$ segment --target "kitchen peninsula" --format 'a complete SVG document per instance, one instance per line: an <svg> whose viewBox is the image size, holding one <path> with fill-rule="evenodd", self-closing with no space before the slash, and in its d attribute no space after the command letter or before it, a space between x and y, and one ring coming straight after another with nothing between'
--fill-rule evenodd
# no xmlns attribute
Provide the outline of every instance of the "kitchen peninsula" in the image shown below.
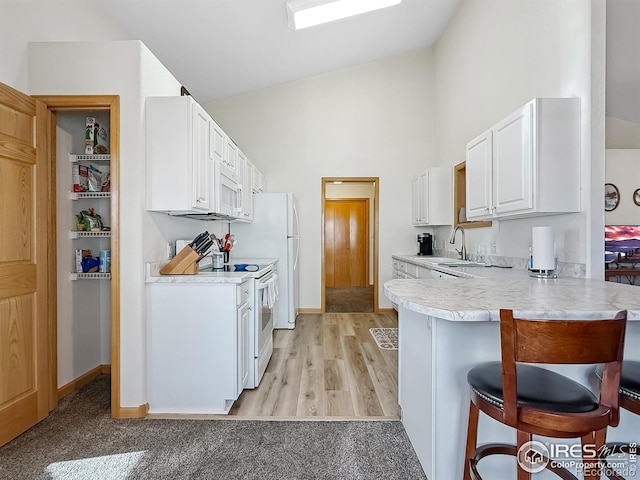
<svg viewBox="0 0 640 480"><path fill-rule="evenodd" d="M625 346L625 358L640 361L640 291L637 287L581 278L562 277L548 280L531 278L525 270L476 267L455 267L438 265L415 257L394 256L394 260L403 261L414 266L447 274L444 278L394 279L384 284L385 295L399 307L399 401L402 411L402 422L429 480L444 480L462 477L469 399L466 377L468 370L480 362L500 360L499 321L499 308L512 308L516 316L535 318L610 318L619 310L628 309L628 321ZM515 431L481 414L478 443L494 442L515 443ZM617 428L609 430L608 439L614 441L639 441L640 418L621 409L621 422ZM480 471L487 478L515 478L515 462L513 458L498 456L480 463ZM581 366L561 366L556 369L597 391L598 381L590 368Z"/></svg>

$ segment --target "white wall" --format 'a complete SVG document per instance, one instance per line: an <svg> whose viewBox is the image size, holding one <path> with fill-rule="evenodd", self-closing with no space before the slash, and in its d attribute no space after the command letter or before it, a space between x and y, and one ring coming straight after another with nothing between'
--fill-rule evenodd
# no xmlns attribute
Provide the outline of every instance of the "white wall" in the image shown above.
<svg viewBox="0 0 640 480"><path fill-rule="evenodd" d="M116 25L95 0L57 0L53 2L44 0L0 0L0 63L0 81L25 93L27 89L27 42L59 41L118 40L131 38L120 27Z"/></svg>
<svg viewBox="0 0 640 480"><path fill-rule="evenodd" d="M592 41L596 49L602 49L603 41L592 35L591 2L582 0L464 0L434 49L436 81L435 157L437 165L452 166L465 159L465 145L470 140L534 97L580 97L582 113L582 213L495 222L492 228L468 230L467 240L470 253L475 253L477 245L497 244L497 255L524 258L528 256L532 225L550 225L554 227L556 248L561 262L588 263L590 246L588 238L593 161L603 176L604 160L592 158L592 142L599 141L598 131L591 131L592 115L604 116L602 109L602 72L591 75L597 65L591 59ZM449 236L450 228L436 228L438 246ZM594 90L600 97L595 104L592 98Z"/></svg>
<svg viewBox="0 0 640 480"><path fill-rule="evenodd" d="M608 117L612 117L629 122L640 124L640 90L638 86L640 79L640 55L638 55L638 45L640 45L640 2L636 0L607 0L606 12L607 16L607 42L606 46L607 58L607 67L606 78L607 82L606 113Z"/></svg>
<svg viewBox="0 0 640 480"><path fill-rule="evenodd" d="M301 237L300 286L300 308L320 308L321 234L322 177L379 177L380 223L379 268L380 307L389 309L392 305L383 294L382 284L391 277L391 254L415 251L415 230L411 225L411 177L433 163L434 133L433 65L431 49L427 49L225 99L204 106L228 134L236 140L248 156L266 176L270 192L292 191L296 196L299 205Z"/></svg>
<svg viewBox="0 0 640 480"><path fill-rule="evenodd" d="M608 0L606 8L607 41L606 46L607 65L606 80L606 149L636 149L640 148L640 74L640 56L637 51L637 47L640 43L640 3L636 0Z"/></svg>
<svg viewBox="0 0 640 480"><path fill-rule="evenodd" d="M146 197L144 109L144 97L155 95L179 95L180 84L140 41L116 41L112 42L59 42L33 43L29 45L28 66L28 93L34 95L42 94L55 95L69 94L80 95L113 94L120 96L120 255L120 372L121 406L136 407L146 402L146 347L147 333L146 310L146 293L144 279L144 262L166 259L166 242L181 238L191 238L206 228L213 232L224 225L208 225L214 223L185 219L178 219L146 212Z"/></svg>
<svg viewBox="0 0 640 480"><path fill-rule="evenodd" d="M606 118L606 149L640 149L640 123L636 123L623 120L614 117L608 116ZM637 81L640 85L640 76Z"/></svg>
<svg viewBox="0 0 640 480"><path fill-rule="evenodd" d="M145 246L142 228L144 213L144 132L142 123L144 103L141 94L141 57L149 51L138 41L102 42L63 42L33 43L29 45L28 66L28 93L33 95L44 94L115 94L120 96L120 226L121 260L120 264L121 346L121 402L123 406L138 406L146 401L146 318L143 262L148 251L154 251L153 245ZM165 76L156 80L166 94L179 92L179 83L165 71Z"/></svg>

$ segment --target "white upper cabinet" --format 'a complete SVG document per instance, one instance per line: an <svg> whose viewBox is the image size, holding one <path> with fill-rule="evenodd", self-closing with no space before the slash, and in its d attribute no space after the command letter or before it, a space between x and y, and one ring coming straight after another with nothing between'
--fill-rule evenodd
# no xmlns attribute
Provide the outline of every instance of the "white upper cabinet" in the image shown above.
<svg viewBox="0 0 640 480"><path fill-rule="evenodd" d="M266 180L264 176L260 170L254 165L253 167L252 188L253 193L261 193L266 192Z"/></svg>
<svg viewBox="0 0 640 480"><path fill-rule="evenodd" d="M209 212L213 210L213 185L212 181L213 163L209 154L209 115L196 103L192 103L192 129L193 137L192 141L193 155L193 178L192 183L195 189L194 194L195 199L194 208L201 211Z"/></svg>
<svg viewBox="0 0 640 480"><path fill-rule="evenodd" d="M503 219L550 214L576 212L580 210L580 102L578 98L538 98L531 101L467 144L466 153L466 216L470 220L502 218Z"/></svg>
<svg viewBox="0 0 640 480"><path fill-rule="evenodd" d="M213 164L209 150L209 116L203 108L189 96L180 97L148 97L146 103L147 206L148 210L175 214L206 213L215 211L213 185Z"/></svg>
<svg viewBox="0 0 640 480"><path fill-rule="evenodd" d="M213 119L210 119L209 124L209 144L210 156L213 161L224 162L225 152L227 139L226 135L222 129Z"/></svg>
<svg viewBox="0 0 640 480"><path fill-rule="evenodd" d="M238 160L238 147L234 141L226 135L225 144L225 151L221 166L221 174L233 180L238 181L240 178L241 173L239 169Z"/></svg>
<svg viewBox="0 0 640 480"><path fill-rule="evenodd" d="M489 215L492 203L492 130L485 132L467 144L466 161L466 215L468 219Z"/></svg>
<svg viewBox="0 0 640 480"><path fill-rule="evenodd" d="M451 186L451 170L439 167L433 167L421 172L412 180L412 197L413 225L417 226L436 225L452 225L452 220L451 203L452 199Z"/></svg>
<svg viewBox="0 0 640 480"><path fill-rule="evenodd" d="M163 212L175 215L198 216L205 214L214 219L253 221L252 204L253 176L246 157L222 129L191 96L166 97L147 97L146 104L147 185L147 210Z"/></svg>
<svg viewBox="0 0 640 480"><path fill-rule="evenodd" d="M244 165L242 181L242 191L243 195L242 206L242 215L241 219L245 221L253 221L253 204L252 197L253 193L252 188L254 172L254 164L239 150L239 157L240 163Z"/></svg>

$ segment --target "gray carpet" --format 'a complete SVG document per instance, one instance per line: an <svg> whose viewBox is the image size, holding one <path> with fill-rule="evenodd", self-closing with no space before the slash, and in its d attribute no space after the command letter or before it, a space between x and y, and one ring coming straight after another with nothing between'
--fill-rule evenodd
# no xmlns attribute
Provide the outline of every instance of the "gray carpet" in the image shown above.
<svg viewBox="0 0 640 480"><path fill-rule="evenodd" d="M342 479L393 480L426 479L400 421L318 421L166 420L114 420L109 415L108 376L102 376L81 390L66 397L47 419L0 449L0 479L106 480L115 479Z"/></svg>

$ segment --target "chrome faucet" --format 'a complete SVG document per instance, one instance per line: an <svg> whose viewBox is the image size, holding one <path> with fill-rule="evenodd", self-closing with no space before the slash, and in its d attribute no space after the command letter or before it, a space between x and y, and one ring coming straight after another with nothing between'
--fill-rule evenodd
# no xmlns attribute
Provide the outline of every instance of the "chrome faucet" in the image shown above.
<svg viewBox="0 0 640 480"><path fill-rule="evenodd" d="M454 245L455 241L456 231L460 231L462 235L462 245L460 250L454 249L459 255L461 260L468 260L468 258L465 243L465 230L460 226L454 227L450 241L450 244Z"/></svg>

